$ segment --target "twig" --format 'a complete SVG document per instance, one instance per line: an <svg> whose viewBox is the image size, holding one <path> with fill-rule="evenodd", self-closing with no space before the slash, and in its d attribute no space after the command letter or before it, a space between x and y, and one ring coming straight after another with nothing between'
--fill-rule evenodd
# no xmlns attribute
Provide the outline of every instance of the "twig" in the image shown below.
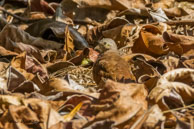
<svg viewBox="0 0 194 129"><path fill-rule="evenodd" d="M163 110L163 114L168 113L172 111L177 111L183 109L189 108L193 106L194 106L194 104L189 105L184 107L172 109L164 111Z"/></svg>
<svg viewBox="0 0 194 129"><path fill-rule="evenodd" d="M0 7L0 10L9 15L10 15L15 18L22 22L27 23L31 23L42 20L45 18L36 19L32 19L26 18L21 17L10 12L9 12L2 7ZM91 21L78 20L74 20L72 21L76 24L85 24L83 25L87 24L94 25L98 25L98 23Z"/></svg>
<svg viewBox="0 0 194 129"><path fill-rule="evenodd" d="M25 23L30 23L42 20L44 19L32 19L24 18L9 12L2 7L0 7L0 10L9 15L10 15L15 18Z"/></svg>

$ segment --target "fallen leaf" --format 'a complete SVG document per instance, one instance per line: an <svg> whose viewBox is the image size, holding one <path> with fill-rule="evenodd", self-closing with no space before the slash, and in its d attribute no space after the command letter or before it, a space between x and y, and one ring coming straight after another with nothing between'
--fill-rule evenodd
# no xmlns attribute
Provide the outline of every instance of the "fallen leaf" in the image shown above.
<svg viewBox="0 0 194 129"><path fill-rule="evenodd" d="M42 84L46 82L48 80L48 76L47 71L42 64L40 64L36 58L28 56L25 52L21 54L14 58L11 62L11 66L15 68L17 70L22 73L24 77L28 80L34 81L36 83L38 83L35 81L36 79L37 76L38 81ZM36 84L38 85L40 86L40 84Z"/></svg>
<svg viewBox="0 0 194 129"><path fill-rule="evenodd" d="M146 92L143 85L141 84L133 84L135 83L128 84L124 84L118 83L110 80L106 82L106 84L104 86L104 90L101 91L101 94L99 100L96 105L91 106L96 110L99 111L95 119L97 120L108 119L112 120L116 123L113 125L123 127L129 125L130 125L134 122L131 118L135 117L136 120L140 115L141 114L142 116L142 111L147 110L147 103L145 100Z"/></svg>
<svg viewBox="0 0 194 129"><path fill-rule="evenodd" d="M191 50L192 50L194 45L193 44L194 38L190 36L179 35L175 34L171 34L167 32L166 31L163 35L163 37L166 43L169 47L172 52L173 50L176 54L180 55L188 52Z"/></svg>
<svg viewBox="0 0 194 129"><path fill-rule="evenodd" d="M70 34L68 27L67 25L64 31L65 31L65 41L64 50L68 52L68 54L70 54L71 56L71 54L74 50L74 46L73 39Z"/></svg>
<svg viewBox="0 0 194 129"><path fill-rule="evenodd" d="M161 31L155 26L149 25L147 25L143 27L142 28L140 32L140 36L136 41L134 44L133 49L132 47L132 52L137 53L142 53L150 55L155 56L163 55L168 53L169 49L164 42L163 37L162 39Z"/></svg>
<svg viewBox="0 0 194 129"><path fill-rule="evenodd" d="M189 85L190 83L188 82L192 82L192 75L193 71L192 69L177 69L169 72L168 72L162 76L161 77L158 81L156 86L149 94L148 98L155 103L159 103L160 108L161 106L164 111L165 107L168 109L170 107L166 107L163 103L163 99L169 99L169 103L170 101L172 105L167 105L171 107L176 106L173 108L176 108L180 106L180 103L182 106L185 105L192 103L193 99L194 99L193 97L194 89ZM190 81L185 81L183 78L191 79ZM177 78L181 78L184 80L182 81L181 81ZM176 104L173 104L174 103Z"/></svg>
<svg viewBox="0 0 194 129"><path fill-rule="evenodd" d="M46 20L41 20L37 22L34 23L28 27L25 31L29 33L31 35L37 37L42 37L44 39L51 40L59 43L57 44L60 46L62 46L64 43L64 39L65 31L64 31L67 25L67 24L60 22L55 21L51 19L44 19ZM88 43L87 42L76 30L69 26L69 31L74 41L74 45L76 49L84 49L85 47L89 47Z"/></svg>
<svg viewBox="0 0 194 129"><path fill-rule="evenodd" d="M31 0L30 3L30 11L37 11L44 12L48 14L54 14L55 12L55 10L44 0Z"/></svg>
<svg viewBox="0 0 194 129"><path fill-rule="evenodd" d="M22 30L18 29L16 26L12 25L6 25L0 33L0 45L9 50L13 50L15 48L11 45L13 41L14 42L21 42L26 44L33 45L37 47L47 49L45 48L56 49L60 49L62 46L62 44L59 44L53 41L44 40L40 38L36 38L31 36L27 33ZM8 36L9 38L6 37Z"/></svg>

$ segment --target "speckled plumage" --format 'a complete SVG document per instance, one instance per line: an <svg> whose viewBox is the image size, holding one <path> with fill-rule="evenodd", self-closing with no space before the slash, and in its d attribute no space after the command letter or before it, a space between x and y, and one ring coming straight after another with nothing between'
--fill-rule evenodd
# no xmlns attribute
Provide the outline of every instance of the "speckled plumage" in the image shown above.
<svg viewBox="0 0 194 129"><path fill-rule="evenodd" d="M105 81L103 80L110 79L119 82L128 83L126 82L131 82L135 80L132 74L129 70L128 67L128 63L119 55L118 51L113 50L109 50L107 51L101 55L95 63L93 67L93 78L96 83L96 84L100 84L100 82Z"/></svg>

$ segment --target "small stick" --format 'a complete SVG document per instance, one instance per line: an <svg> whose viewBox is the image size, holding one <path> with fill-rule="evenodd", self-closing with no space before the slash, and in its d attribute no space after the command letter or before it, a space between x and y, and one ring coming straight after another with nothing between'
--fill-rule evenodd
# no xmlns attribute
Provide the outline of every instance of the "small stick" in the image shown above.
<svg viewBox="0 0 194 129"><path fill-rule="evenodd" d="M163 110L163 114L168 113L172 111L177 111L182 109L191 108L194 106L194 104L190 104L192 105L188 105L184 107L172 109L164 111Z"/></svg>
<svg viewBox="0 0 194 129"><path fill-rule="evenodd" d="M25 23L30 23L35 22L41 20L44 20L42 19L33 19L23 18L17 15L11 13L4 9L5 8L0 7L0 10L5 13L12 16L13 17Z"/></svg>

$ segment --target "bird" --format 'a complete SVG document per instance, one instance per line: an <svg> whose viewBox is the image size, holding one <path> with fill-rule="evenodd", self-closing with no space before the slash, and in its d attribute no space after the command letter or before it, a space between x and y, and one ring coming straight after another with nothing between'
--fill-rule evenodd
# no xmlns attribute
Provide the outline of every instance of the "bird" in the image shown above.
<svg viewBox="0 0 194 129"><path fill-rule="evenodd" d="M96 62L94 63L93 68L93 78L96 84L99 85L103 84L107 81L106 80L110 79L114 81L125 83L134 82L135 80L134 76L133 75L129 69L128 64L119 54L119 52L116 44L115 41L109 38L103 38L103 39L98 41L98 45L93 49L100 53L98 58Z"/></svg>
<svg viewBox="0 0 194 129"><path fill-rule="evenodd" d="M99 53L103 53L108 50L113 50L118 51L117 45L116 44L114 40L110 38L104 38L98 41L98 45L93 49L99 52Z"/></svg>

